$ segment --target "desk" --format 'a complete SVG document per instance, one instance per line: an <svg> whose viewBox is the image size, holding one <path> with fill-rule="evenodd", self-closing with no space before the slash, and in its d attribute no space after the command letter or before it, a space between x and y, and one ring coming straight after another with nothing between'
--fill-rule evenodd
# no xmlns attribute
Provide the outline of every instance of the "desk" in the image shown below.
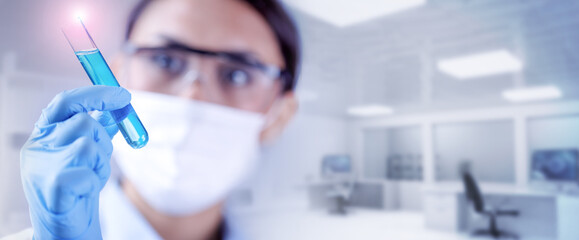
<svg viewBox="0 0 579 240"><path fill-rule="evenodd" d="M362 207L376 209L382 209L384 204L383 203L384 189L382 183L365 182L357 181L351 183L352 185L349 201L350 206ZM312 208L326 208L332 205L328 193L335 192L334 186L337 182L326 181L322 182L313 183L308 186L308 191L310 206Z"/></svg>
<svg viewBox="0 0 579 240"><path fill-rule="evenodd" d="M380 179L363 179L361 180L356 180L351 194L350 205L353 206L389 211L395 210L412 211L422 211L422 206L421 189L422 183L417 181L399 181L401 180L392 181ZM333 182L325 181L318 181L308 183L308 191L310 206L314 208L326 207L328 204L326 194Z"/></svg>
<svg viewBox="0 0 579 240"><path fill-rule="evenodd" d="M579 219L579 196L560 194L510 186L480 186L486 205L502 209L520 210L520 217L501 217L498 221L499 228L517 233L524 239L545 239L576 240L579 235L579 228L575 227ZM454 231L466 231L467 229L484 228L488 227L488 218L482 217L473 222L472 211L467 203L461 184L438 184L423 186L423 203L426 228Z"/></svg>

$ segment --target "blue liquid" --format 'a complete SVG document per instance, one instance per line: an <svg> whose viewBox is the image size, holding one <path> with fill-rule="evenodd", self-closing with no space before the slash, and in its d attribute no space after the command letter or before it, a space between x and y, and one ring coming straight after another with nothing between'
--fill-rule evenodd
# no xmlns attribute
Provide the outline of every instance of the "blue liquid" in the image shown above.
<svg viewBox="0 0 579 240"><path fill-rule="evenodd" d="M133 108L131 104L121 109L110 111L110 114L117 124L119 129L126 141L132 148L137 149L144 147L148 141L148 134L147 132ZM88 50L78 51L75 53L92 82L95 85L115 86L120 87L120 86L99 50L97 49L92 49Z"/></svg>

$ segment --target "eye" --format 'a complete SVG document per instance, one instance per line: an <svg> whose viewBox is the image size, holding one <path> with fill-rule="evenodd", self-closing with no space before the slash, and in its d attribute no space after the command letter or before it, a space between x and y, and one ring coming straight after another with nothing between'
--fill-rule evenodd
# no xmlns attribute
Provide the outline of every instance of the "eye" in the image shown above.
<svg viewBox="0 0 579 240"><path fill-rule="evenodd" d="M251 84L253 80L252 77L251 72L246 69L238 67L234 67L226 66L221 68L221 81L225 84L230 85L236 87L241 87L246 86Z"/></svg>
<svg viewBox="0 0 579 240"><path fill-rule="evenodd" d="M168 52L163 51L154 52L150 57L151 62L157 67L168 73L173 75L177 75L184 72L186 65L186 61L182 58Z"/></svg>

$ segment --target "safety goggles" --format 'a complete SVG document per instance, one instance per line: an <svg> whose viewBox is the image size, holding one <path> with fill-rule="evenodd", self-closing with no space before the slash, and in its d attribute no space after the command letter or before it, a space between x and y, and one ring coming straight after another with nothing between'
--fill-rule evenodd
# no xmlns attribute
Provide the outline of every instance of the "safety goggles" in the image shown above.
<svg viewBox="0 0 579 240"><path fill-rule="evenodd" d="M155 91L173 95L177 95L181 92L192 87L192 84L197 84L204 97L213 102L235 107L242 107L250 105L271 103L281 92L291 79L291 74L287 71L273 65L264 64L251 55L245 53L203 50L183 45L179 43L170 42L165 45L157 47L151 46L137 46L127 43L126 50L131 58L130 64L130 81L142 81ZM139 75L139 79L132 79L135 75Z"/></svg>

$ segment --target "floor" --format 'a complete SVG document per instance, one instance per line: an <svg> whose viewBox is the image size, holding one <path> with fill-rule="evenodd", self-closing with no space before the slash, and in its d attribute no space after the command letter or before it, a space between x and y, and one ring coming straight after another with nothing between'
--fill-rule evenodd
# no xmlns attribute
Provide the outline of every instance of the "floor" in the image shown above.
<svg viewBox="0 0 579 240"><path fill-rule="evenodd" d="M456 240L487 239L489 238L472 238L460 233L429 230L424 227L422 214L411 212L387 212L371 210L357 209L351 211L348 215L344 216L331 215L324 211L310 210L301 210L272 214L253 214L249 217L245 216L240 227L253 239L277 239L281 240L290 239L310 239L314 240L327 239L337 240L356 239L423 240Z"/></svg>

